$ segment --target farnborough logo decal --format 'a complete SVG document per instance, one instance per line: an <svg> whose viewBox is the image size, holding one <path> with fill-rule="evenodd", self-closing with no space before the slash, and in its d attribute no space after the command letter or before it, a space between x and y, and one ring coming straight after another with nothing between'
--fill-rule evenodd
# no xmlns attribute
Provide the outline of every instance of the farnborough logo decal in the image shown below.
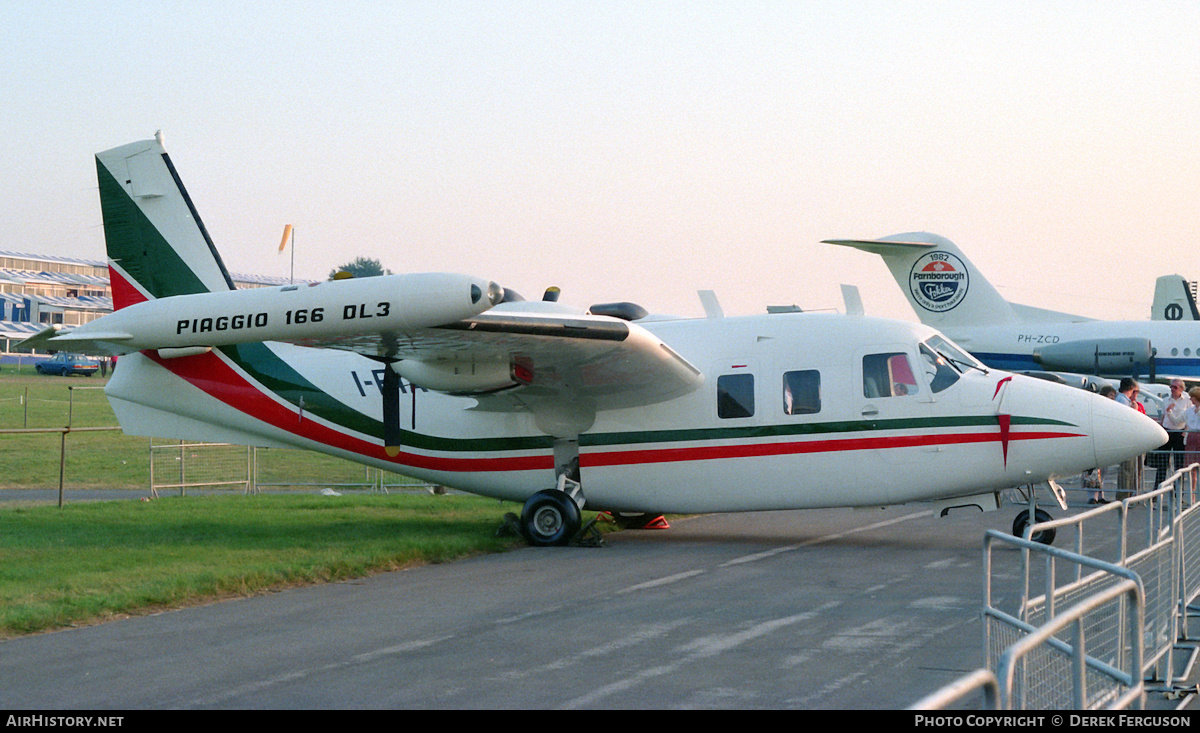
<svg viewBox="0 0 1200 733"><path fill-rule="evenodd" d="M961 259L954 255L945 252L935 251L924 255L915 263L910 273L910 291L915 301L926 310L939 313L949 311L958 305L965 297L968 290L969 280L967 269Z"/></svg>

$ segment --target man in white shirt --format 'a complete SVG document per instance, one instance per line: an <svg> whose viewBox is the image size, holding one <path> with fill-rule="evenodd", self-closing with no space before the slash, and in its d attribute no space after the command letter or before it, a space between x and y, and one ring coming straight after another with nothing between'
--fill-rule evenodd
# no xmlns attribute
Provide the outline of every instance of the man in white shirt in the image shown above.
<svg viewBox="0 0 1200 733"><path fill-rule="evenodd" d="M1173 379L1170 383L1170 396L1164 403L1161 424L1168 433L1168 442L1157 450L1155 486L1159 485L1166 477L1167 472L1177 470L1184 466L1184 437L1187 426L1187 411L1191 404L1189 396L1185 393L1182 379Z"/></svg>

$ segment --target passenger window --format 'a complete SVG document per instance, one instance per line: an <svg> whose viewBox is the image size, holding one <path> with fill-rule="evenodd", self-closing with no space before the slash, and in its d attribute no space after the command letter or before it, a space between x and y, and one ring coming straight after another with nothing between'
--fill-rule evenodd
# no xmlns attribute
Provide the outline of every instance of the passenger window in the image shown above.
<svg viewBox="0 0 1200 733"><path fill-rule="evenodd" d="M783 376L783 405L784 413L789 415L818 413L821 409L820 390L820 373L815 370L786 371Z"/></svg>
<svg viewBox="0 0 1200 733"><path fill-rule="evenodd" d="M717 409L719 418L737 418L750 417L754 415L754 380L751 374L720 375L717 381Z"/></svg>
<svg viewBox="0 0 1200 733"><path fill-rule="evenodd" d="M866 398L877 398L914 395L918 393L918 384L907 355L901 351L863 356L863 393Z"/></svg>

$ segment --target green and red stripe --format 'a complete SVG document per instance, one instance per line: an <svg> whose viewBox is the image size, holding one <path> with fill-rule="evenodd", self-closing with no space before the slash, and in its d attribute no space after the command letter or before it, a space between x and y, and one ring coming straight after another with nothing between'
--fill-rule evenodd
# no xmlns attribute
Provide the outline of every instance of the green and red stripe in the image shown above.
<svg viewBox="0 0 1200 733"><path fill-rule="evenodd" d="M448 438L403 431L405 447L441 454L431 455L407 451L389 457L381 443L350 435L382 436L382 424L333 399L295 371L263 344L230 348L198 356L167 360L148 354L151 359L210 396L269 425L293 435L368 458L421 469L454 472L552 470L551 439L547 436L480 438ZM829 452L986 443L1039 440L1083 437L1076 426L1057 420L1012 416L1009 423L1035 429L1004 433L999 416L956 416L951 417L864 421L845 421L736 428L703 428L587 434L581 435L581 448L595 448L581 455L581 466L594 467L807 454ZM510 453L492 457L456 457L455 453ZM681 447L648 447L673 443L690 443ZM302 404L303 414L321 417L321 421L300 418ZM518 451L536 451L536 455L510 455Z"/></svg>

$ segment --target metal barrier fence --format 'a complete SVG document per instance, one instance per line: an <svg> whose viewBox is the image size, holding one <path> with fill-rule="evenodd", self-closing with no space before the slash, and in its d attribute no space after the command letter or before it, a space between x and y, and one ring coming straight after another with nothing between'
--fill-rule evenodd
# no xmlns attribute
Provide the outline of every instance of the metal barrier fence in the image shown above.
<svg viewBox="0 0 1200 733"><path fill-rule="evenodd" d="M1200 596L1200 504L1197 500L1200 463L1178 470L1154 490L1069 517L1030 525L1022 539L989 530L984 541L984 651L987 667L923 699L916 707L937 708L954 704L986 683L985 671L998 679L999 693L984 702L1002 708L1117 708L1144 704L1147 680L1161 682L1171 688L1179 642L1190 639L1187 621L1194 601ZM1074 552L1031 542L1030 537L1047 529L1074 529ZM1017 548L1018 569L998 568L995 547ZM1007 602L1016 604L1011 613L999 608L1001 581L1009 581Z"/></svg>
<svg viewBox="0 0 1200 733"><path fill-rule="evenodd" d="M157 442L150 440L150 494L155 497L159 496L159 490L177 489L182 497L189 488L238 487L246 494L256 491L254 479L253 448L229 444L195 443L185 441Z"/></svg>
<svg viewBox="0 0 1200 733"><path fill-rule="evenodd" d="M1139 671L1141 667L1142 589L1134 579L1127 579L1101 592L1093 594L1029 633L1007 649L998 661L997 670L1002 707L1009 709L1039 709L1068 707L1079 710L1101 708L1144 708L1145 686ZM1103 638L1115 630L1115 640ZM1099 635L1101 644L1091 644Z"/></svg>
<svg viewBox="0 0 1200 733"><path fill-rule="evenodd" d="M1001 682L1001 706L1016 709L1078 706L1075 698L1083 695L1087 708L1121 697L1141 684L1144 642L1144 589L1136 572L1116 564L989 529L984 540L984 650L986 665ZM1059 637L1035 650L1022 648L1018 658L1025 660L1018 671L1004 665L1014 649L1049 627L1061 632L1066 608L1078 626L1078 641ZM1137 626L1131 629L1127 624L1129 611L1120 605L1099 604L1096 599L1109 599L1110 592L1130 581L1136 586ZM1088 671L1083 691L1075 690L1076 677L1065 660L1080 658ZM1021 565L1016 571L999 567L998 558L1016 557ZM1020 550L998 555L997 549ZM1003 610L1001 602L1007 601L1012 611ZM1010 581L1001 589L1001 578ZM1086 640L1086 647L1073 646Z"/></svg>
<svg viewBox="0 0 1200 733"><path fill-rule="evenodd" d="M190 489L211 489L230 488L247 493L257 493L264 487L319 487L323 489L365 489L386 493L392 490L440 490L435 485L415 480L400 474L369 467L342 459L297 449L252 447L228 444L152 440L150 444L150 493L157 498L159 490L176 490L183 496Z"/></svg>
<svg viewBox="0 0 1200 733"><path fill-rule="evenodd" d="M1176 641L1178 592L1178 557L1176 537L1179 518L1177 493L1169 480L1164 487L1072 516L1034 524L1028 528L1026 536L1049 529L1073 528L1075 536L1075 553L1109 562L1137 573L1145 590L1146 618L1145 629L1146 671L1152 678L1171 684L1172 656ZM1054 617L1055 607L1076 602L1107 585L1103 576L1082 576L1081 568L1077 568L1076 577L1069 583L1058 583L1062 579L1046 578L1046 590L1042 595L1026 600L1020 612L1021 619L1036 627ZM1023 553L1023 572L1027 577L1038 570L1028 562L1028 553Z"/></svg>
<svg viewBox="0 0 1200 733"><path fill-rule="evenodd" d="M1181 639L1195 639L1188 624L1192 605L1200 594L1200 502L1197 494L1200 489L1200 464L1193 464L1173 475L1167 482L1176 484L1176 496L1179 507L1176 530L1178 548L1180 593L1179 616L1179 634Z"/></svg>
<svg viewBox="0 0 1200 733"><path fill-rule="evenodd" d="M1002 709L999 682L995 674L990 669L979 669L936 691L908 707L909 710L938 710L947 709L965 700L972 699L977 695L983 695L983 709Z"/></svg>

